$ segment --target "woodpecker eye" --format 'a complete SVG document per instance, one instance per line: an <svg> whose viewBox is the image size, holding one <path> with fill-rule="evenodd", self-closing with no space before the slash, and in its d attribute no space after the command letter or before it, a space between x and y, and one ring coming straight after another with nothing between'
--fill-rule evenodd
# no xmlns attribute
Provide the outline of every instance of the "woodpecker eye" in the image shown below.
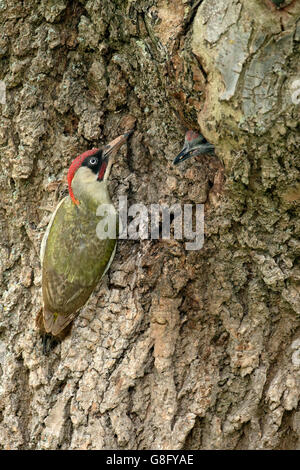
<svg viewBox="0 0 300 470"><path fill-rule="evenodd" d="M97 165L98 163L98 158L95 157L91 157L89 161L89 164L93 166Z"/></svg>

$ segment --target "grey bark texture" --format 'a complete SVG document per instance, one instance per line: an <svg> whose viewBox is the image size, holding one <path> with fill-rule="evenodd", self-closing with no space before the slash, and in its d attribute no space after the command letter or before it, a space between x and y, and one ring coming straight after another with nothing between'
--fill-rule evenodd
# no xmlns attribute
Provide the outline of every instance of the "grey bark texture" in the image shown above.
<svg viewBox="0 0 300 470"><path fill-rule="evenodd" d="M299 112L300 92L300 1L279 3L268 0L105 0L83 1L52 0L30 1L0 0L0 79L6 84L6 104L0 104L0 365L0 449L300 449L300 322ZM73 158L87 149L106 143L135 121L135 132L113 168L110 187L115 203L120 195L127 195L128 203L205 204L205 241L202 250L187 251L182 240L120 240L112 267L75 321L70 335L45 356L34 320L41 306L41 273L38 250L52 210L66 192L65 175ZM186 128L201 129L207 139L215 145L218 158L196 157L175 168L171 160L181 148Z"/></svg>

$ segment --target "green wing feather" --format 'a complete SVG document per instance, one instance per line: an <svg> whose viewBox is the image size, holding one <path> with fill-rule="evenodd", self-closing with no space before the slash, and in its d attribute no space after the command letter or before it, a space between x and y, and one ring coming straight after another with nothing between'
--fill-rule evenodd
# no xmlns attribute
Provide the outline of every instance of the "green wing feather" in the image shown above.
<svg viewBox="0 0 300 470"><path fill-rule="evenodd" d="M116 240L106 239L101 240L97 237L96 228L100 218L96 216L96 205L87 206L82 204L76 207L68 196L58 208L51 226L45 247L43 262L42 278L44 309L44 323L46 331L56 335L60 333L76 316L78 311L86 302L105 271L114 253ZM114 219L117 225L117 216L115 212Z"/></svg>

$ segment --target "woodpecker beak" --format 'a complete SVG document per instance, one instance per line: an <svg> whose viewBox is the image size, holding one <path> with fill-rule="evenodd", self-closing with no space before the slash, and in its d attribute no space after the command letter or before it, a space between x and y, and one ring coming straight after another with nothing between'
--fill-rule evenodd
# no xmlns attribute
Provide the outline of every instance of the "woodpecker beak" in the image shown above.
<svg viewBox="0 0 300 470"><path fill-rule="evenodd" d="M174 158L173 162L174 166L193 156L205 154L210 154L214 153L215 147L214 149L214 145L209 143L210 142L205 142L200 144L195 147L194 148L187 145L184 145L184 146L180 153Z"/></svg>
<svg viewBox="0 0 300 470"><path fill-rule="evenodd" d="M109 157L117 152L122 145L126 142L128 137L133 133L133 129L121 135L112 141L103 148L103 157Z"/></svg>
<svg viewBox="0 0 300 470"><path fill-rule="evenodd" d="M107 163L107 166L104 177L105 182L108 178L114 159L115 158L113 158L121 146L126 142L128 138L133 132L133 130L131 130L121 135L112 141L103 148L103 155L104 159Z"/></svg>

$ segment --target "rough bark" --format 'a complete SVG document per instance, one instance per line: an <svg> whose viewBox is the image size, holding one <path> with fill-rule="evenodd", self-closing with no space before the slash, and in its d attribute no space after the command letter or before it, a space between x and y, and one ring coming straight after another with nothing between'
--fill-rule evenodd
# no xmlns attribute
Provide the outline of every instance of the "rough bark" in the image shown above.
<svg viewBox="0 0 300 470"><path fill-rule="evenodd" d="M279 9L269 0L111 0L79 1L55 0L29 1L1 0L0 5L0 77L7 85L7 103L0 105L1 284L0 327L0 448L10 449L299 449L300 418L299 403L300 334L299 201L299 78L300 5L298 1L284 2ZM41 306L39 246L53 208L66 192L64 179L70 161L79 153L114 138L135 117L137 125L134 135L113 169L111 187L115 200L127 193L129 203L205 203L205 243L200 251L186 251L184 241L153 240L119 241L117 254L109 272L75 322L70 336L44 356L34 320ZM200 127L208 140L215 144L219 159L195 158L176 168L171 161L181 147L185 129Z"/></svg>

